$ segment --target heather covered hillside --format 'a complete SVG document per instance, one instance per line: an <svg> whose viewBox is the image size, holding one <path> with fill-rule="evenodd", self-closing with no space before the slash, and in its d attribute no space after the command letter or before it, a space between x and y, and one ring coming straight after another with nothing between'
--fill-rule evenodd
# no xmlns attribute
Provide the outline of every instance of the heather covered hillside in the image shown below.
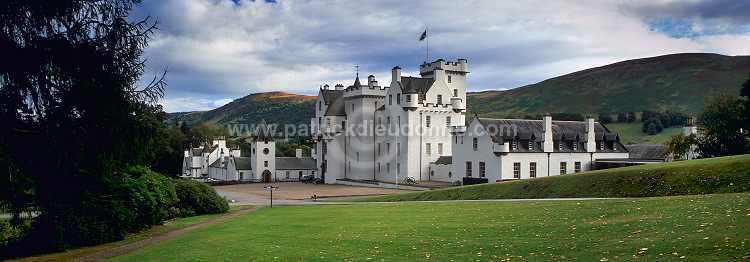
<svg viewBox="0 0 750 262"><path fill-rule="evenodd" d="M595 116L602 112L611 114L624 113L631 110L639 112L645 109L660 111L673 110L691 115L697 113L708 98L722 92L738 94L740 86L750 73L750 56L729 56L701 53L676 54L625 61L580 71L506 91L490 91L467 94L469 113L487 117L501 118L559 112L589 114Z"/></svg>

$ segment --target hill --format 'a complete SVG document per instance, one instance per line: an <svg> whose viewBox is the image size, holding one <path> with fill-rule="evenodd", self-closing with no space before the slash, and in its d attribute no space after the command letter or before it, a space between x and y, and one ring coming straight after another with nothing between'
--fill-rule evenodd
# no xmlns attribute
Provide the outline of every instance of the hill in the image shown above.
<svg viewBox="0 0 750 262"><path fill-rule="evenodd" d="M226 127L229 124L246 124L251 126L260 123L263 118L270 124L274 123L282 125L288 124L292 124L296 126L309 123L314 109L315 96L296 95L283 92L270 92L266 93L255 93L233 101L219 108L208 111L204 111L173 113L168 114L167 119L174 121L187 121L190 125L202 121L210 125Z"/></svg>
<svg viewBox="0 0 750 262"><path fill-rule="evenodd" d="M750 71L750 56L729 56L701 53L686 53L630 60L580 71L546 80L539 83L504 91L490 91L467 94L467 101L469 113L487 117L500 118L511 117L520 118L526 114L530 115L560 112L597 115L602 112L614 114L631 110L639 112L645 109L660 110L671 109L694 116L702 107L704 102L712 96L722 92L738 93L740 85L746 80Z"/></svg>
<svg viewBox="0 0 750 262"><path fill-rule="evenodd" d="M563 175L503 182L467 186L383 196L361 198L349 200L355 202L374 202L444 200L465 199L518 199L563 198L651 197L700 194L735 193L750 191L750 155L734 156L655 164L608 169Z"/></svg>
<svg viewBox="0 0 750 262"><path fill-rule="evenodd" d="M625 61L573 73L507 91L490 91L467 94L468 113L490 118L520 118L527 114L531 115L549 113L579 113L596 116L601 112L607 112L614 116L618 113L632 110L639 112L645 109L665 110L670 109L694 116L709 97L721 92L737 93L740 85L747 77L750 70L750 56L726 56L715 54L674 54L669 55ZM252 94L210 111L170 113L168 119L186 121L191 124L201 121L218 126L230 124L256 124L265 118L269 123L301 125L308 124L313 113L315 97L278 92ZM651 140L638 133L631 141Z"/></svg>

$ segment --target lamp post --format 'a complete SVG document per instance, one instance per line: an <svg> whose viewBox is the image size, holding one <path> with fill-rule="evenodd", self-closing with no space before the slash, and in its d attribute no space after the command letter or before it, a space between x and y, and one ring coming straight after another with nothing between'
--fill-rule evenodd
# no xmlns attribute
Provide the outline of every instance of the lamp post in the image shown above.
<svg viewBox="0 0 750 262"><path fill-rule="evenodd" d="M266 186L263 188L268 188L270 191L270 206L272 209L273 205L273 190L277 189L278 188L280 187L276 186Z"/></svg>

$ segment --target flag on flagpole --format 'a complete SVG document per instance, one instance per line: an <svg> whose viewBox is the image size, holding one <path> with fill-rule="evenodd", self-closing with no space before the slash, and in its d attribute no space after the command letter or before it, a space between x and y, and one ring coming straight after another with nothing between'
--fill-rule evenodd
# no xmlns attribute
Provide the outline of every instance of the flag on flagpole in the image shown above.
<svg viewBox="0 0 750 262"><path fill-rule="evenodd" d="M425 30L421 36L420 35L419 41L422 41L427 38L427 29L425 29Z"/></svg>

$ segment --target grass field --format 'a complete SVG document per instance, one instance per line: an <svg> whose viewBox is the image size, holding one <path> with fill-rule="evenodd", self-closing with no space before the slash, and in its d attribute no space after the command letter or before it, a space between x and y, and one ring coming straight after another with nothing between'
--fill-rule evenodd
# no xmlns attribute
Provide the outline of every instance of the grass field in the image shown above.
<svg viewBox="0 0 750 262"><path fill-rule="evenodd" d="M671 136L682 132L682 127L677 127L665 128L662 133L654 135L648 135L642 132L642 122L635 122L633 123L614 123L606 124L606 127L611 131L619 134L622 144L626 145L629 144L662 144L670 139Z"/></svg>
<svg viewBox="0 0 750 262"><path fill-rule="evenodd" d="M199 224L224 215L229 213L221 214L216 214L174 219L174 220L165 221L163 225L153 227L149 229L127 236L124 240L91 247L78 248L59 253L42 255L19 259L18 261L66 261L85 256L110 248L116 247L139 241L166 233L174 231L194 225ZM252 208L252 206L231 206L229 214Z"/></svg>
<svg viewBox="0 0 750 262"><path fill-rule="evenodd" d="M750 196L746 193L630 199L574 201L484 202L452 203L409 203L315 206L281 206L263 209L116 257L113 261L259 261L271 260L286 261L403 261L412 260L461 261L570 260L593 261L680 259L699 261L716 260L720 261L735 260L750 256L748 248L750 235Z"/></svg>
<svg viewBox="0 0 750 262"><path fill-rule="evenodd" d="M699 194L748 192L750 188L750 155L735 156L645 165L601 170L556 176L484 184L380 196L360 198L340 201L371 202L385 202L466 199L509 199L595 197L648 197Z"/></svg>

